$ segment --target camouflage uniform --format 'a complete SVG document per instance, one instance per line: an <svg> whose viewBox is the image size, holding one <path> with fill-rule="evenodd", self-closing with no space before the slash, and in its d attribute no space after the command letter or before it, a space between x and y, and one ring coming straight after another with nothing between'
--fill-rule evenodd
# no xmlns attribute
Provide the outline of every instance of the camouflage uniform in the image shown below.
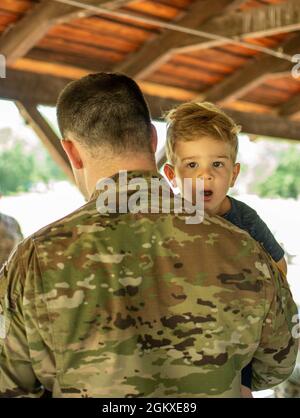
<svg viewBox="0 0 300 418"><path fill-rule="evenodd" d="M68 216L48 226L24 241L17 249L0 275L0 304L2 308L0 334L0 392L4 397L41 396L45 388L57 397L240 397L241 370L252 360L253 390L265 389L280 383L292 373L296 356L296 342L291 334L296 309L286 281L282 279L269 256L248 234L219 217L205 217L203 223L196 225L186 224L187 214L153 213L135 213L99 214L95 206L100 193L96 190L88 203ZM158 174L131 172L128 178L143 176L148 182Z"/></svg>
<svg viewBox="0 0 300 418"><path fill-rule="evenodd" d="M276 387L275 387L274 391L276 399L277 398L300 398L300 352L299 350L297 364L291 376L285 381Z"/></svg>
<svg viewBox="0 0 300 418"><path fill-rule="evenodd" d="M20 227L16 220L9 216L0 213L0 268L8 258L10 253L23 238Z"/></svg>

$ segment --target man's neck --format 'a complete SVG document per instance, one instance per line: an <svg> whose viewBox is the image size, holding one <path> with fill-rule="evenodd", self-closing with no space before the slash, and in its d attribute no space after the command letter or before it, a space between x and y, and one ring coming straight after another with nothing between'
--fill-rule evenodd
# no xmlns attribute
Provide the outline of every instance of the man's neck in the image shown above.
<svg viewBox="0 0 300 418"><path fill-rule="evenodd" d="M96 188L96 185L99 179L104 178L111 177L121 171L157 171L157 168L154 159L152 160L143 156L138 159L136 155L133 157L123 158L119 163L114 161L114 163L103 167L100 162L97 167L91 167L86 170L86 181L87 191L90 198Z"/></svg>

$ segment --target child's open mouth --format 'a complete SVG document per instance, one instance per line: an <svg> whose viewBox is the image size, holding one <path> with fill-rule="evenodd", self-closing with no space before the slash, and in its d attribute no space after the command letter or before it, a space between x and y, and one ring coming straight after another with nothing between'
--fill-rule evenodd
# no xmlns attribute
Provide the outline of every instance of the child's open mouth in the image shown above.
<svg viewBox="0 0 300 418"><path fill-rule="evenodd" d="M211 200L213 193L211 190L204 190L204 201L208 201Z"/></svg>

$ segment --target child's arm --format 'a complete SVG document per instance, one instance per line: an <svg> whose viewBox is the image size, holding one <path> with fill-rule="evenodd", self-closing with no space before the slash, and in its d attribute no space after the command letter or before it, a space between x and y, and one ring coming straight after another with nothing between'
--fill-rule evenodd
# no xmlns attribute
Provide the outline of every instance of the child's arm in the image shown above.
<svg viewBox="0 0 300 418"><path fill-rule="evenodd" d="M231 215L232 218L224 217L236 225L245 230L257 241L262 244L264 248L270 255L285 276L287 272L287 266L286 262L284 258L284 250L277 241L272 233L264 221L260 217L255 210L243 202L233 198L230 198L232 207L234 210L234 216Z"/></svg>

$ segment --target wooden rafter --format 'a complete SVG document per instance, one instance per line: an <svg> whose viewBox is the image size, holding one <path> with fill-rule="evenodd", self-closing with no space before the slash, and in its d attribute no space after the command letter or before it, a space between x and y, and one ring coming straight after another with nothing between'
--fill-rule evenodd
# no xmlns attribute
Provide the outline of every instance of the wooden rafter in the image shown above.
<svg viewBox="0 0 300 418"><path fill-rule="evenodd" d="M233 2L226 7L226 12L213 18L207 18L204 23L197 23L195 16L191 24L188 19L192 11L183 18L178 23L186 27L199 30L228 38L240 39L262 37L295 30L300 29L300 2L297 0L289 0L286 4L268 5L257 8L250 9L242 13L238 11L229 13L239 5L246 1ZM116 68L136 78L143 78L153 71L170 58L170 54L190 52L196 50L222 46L228 44L228 40L224 39L210 40L210 39L166 31L151 42L147 44L129 58L128 61ZM214 10L216 15L222 6L221 2L217 2L219 8ZM212 8L213 10L213 2L210 2Z"/></svg>
<svg viewBox="0 0 300 418"><path fill-rule="evenodd" d="M86 17L94 13L93 12L64 4L58 3L52 0L44 0L30 10L26 15L0 37L0 53L6 57L6 61L8 65L16 61L17 59L26 55L28 51L42 39L51 27L81 17ZM129 1L127 0L81 0L82 3L87 3L93 5L100 5L110 9L118 8Z"/></svg>
<svg viewBox="0 0 300 418"><path fill-rule="evenodd" d="M226 111L236 122L242 126L242 132L255 135L286 139L300 141L300 122L292 121L287 118L281 117L274 115L260 114L256 114L245 112L237 112L232 110L226 109Z"/></svg>
<svg viewBox="0 0 300 418"><path fill-rule="evenodd" d="M6 79L0 79L0 97L8 100L19 101L23 103L30 101L34 103L42 104L51 106L55 105L59 93L70 80L68 79L46 75L36 74L8 69L6 73Z"/></svg>
<svg viewBox="0 0 300 418"><path fill-rule="evenodd" d="M300 122L291 120L287 118L279 117L276 115L260 114L245 112L241 112L226 108L226 112L234 119L236 123L242 125L242 132L250 134L279 138L283 138L287 139L300 141ZM146 96L147 101L151 110L152 119L161 119L163 114L163 113L180 104L180 102L163 99L159 99L156 97Z"/></svg>
<svg viewBox="0 0 300 418"><path fill-rule="evenodd" d="M123 64L117 66L114 70L123 72L132 77L141 79L147 75L156 67L162 63L162 60L165 60L174 48L180 43L184 34L170 30L166 30L144 46L138 51L132 54L132 56ZM222 12L226 6L232 6L232 0L198 0L192 4L185 15L175 23L188 28L197 28L206 21L210 19L214 16Z"/></svg>
<svg viewBox="0 0 300 418"><path fill-rule="evenodd" d="M51 106L55 106L59 92L64 88L67 83L74 79L87 75L90 71L77 69L77 72L71 73L72 77L67 78L68 73L65 67L54 69L61 71L55 75L50 75L50 71L55 74L51 63L49 68L45 68L45 73L38 74L33 72L36 66L35 62L26 63L28 64L21 66L16 70L11 68L7 70L7 75L5 79L0 79L0 98L11 100L16 100L27 103L29 99L32 102ZM163 95L171 99L175 99L179 102L191 100L195 97L195 93L174 87L166 87L155 83L139 82L141 88L145 94L158 97Z"/></svg>
<svg viewBox="0 0 300 418"><path fill-rule="evenodd" d="M204 93L205 99L209 101L225 103L235 99L241 97L256 86L262 82L264 78L270 74L278 72L283 72L291 70L293 65L291 62L271 56L264 55L254 59L248 64L240 69L220 83L214 86L208 91ZM300 38L300 34L299 34L281 44L279 47L286 53L292 55L296 54L299 50Z"/></svg>
<svg viewBox="0 0 300 418"><path fill-rule="evenodd" d="M293 96L290 100L283 104L279 110L279 115L284 116L292 116L298 113L300 113L300 94L296 94L298 95Z"/></svg>
<svg viewBox="0 0 300 418"><path fill-rule="evenodd" d="M51 105L55 106L59 93L69 80L51 76L8 70L7 79L0 79L0 97L15 101L28 102L28 97L34 103ZM300 141L300 122L290 120L286 118L265 114L258 114L246 112L241 112L226 108L226 111L234 118L236 122L242 125L243 131L251 134L262 135L273 137L278 137ZM160 119L164 112L179 104L183 100L176 100L164 99L146 94L145 96L150 108L153 119Z"/></svg>
<svg viewBox="0 0 300 418"><path fill-rule="evenodd" d="M15 64L10 67L20 71L24 71L24 77L26 72L52 75L53 76L71 79L76 79L96 71L86 68L81 68L65 65L58 64L51 62L47 62L25 58L19 59ZM194 99L196 96L195 92L176 87L163 85L156 83L144 81L139 81L138 83L142 90L147 94L157 96L164 96L172 99L186 101ZM12 84L11 81L7 81L8 86ZM4 80L3 85L7 84ZM0 87L0 96L1 94L1 85Z"/></svg>
<svg viewBox="0 0 300 418"><path fill-rule="evenodd" d="M74 178L72 170L68 159L60 143L60 140L56 134L43 117L38 110L36 104L29 103L23 102L15 102L19 110L21 115L31 127L38 136L46 148L53 159L64 172L71 181L74 182Z"/></svg>
<svg viewBox="0 0 300 418"><path fill-rule="evenodd" d="M295 31L300 29L300 2L297 0L289 0L284 3L268 5L243 11L243 13L237 11L232 13L228 13L217 17L199 27L199 30L228 38L239 39L265 37L287 32ZM217 40L209 40L205 38L196 37L191 35L185 35L176 48L176 53L190 52L196 50L219 47L229 42L221 39Z"/></svg>

